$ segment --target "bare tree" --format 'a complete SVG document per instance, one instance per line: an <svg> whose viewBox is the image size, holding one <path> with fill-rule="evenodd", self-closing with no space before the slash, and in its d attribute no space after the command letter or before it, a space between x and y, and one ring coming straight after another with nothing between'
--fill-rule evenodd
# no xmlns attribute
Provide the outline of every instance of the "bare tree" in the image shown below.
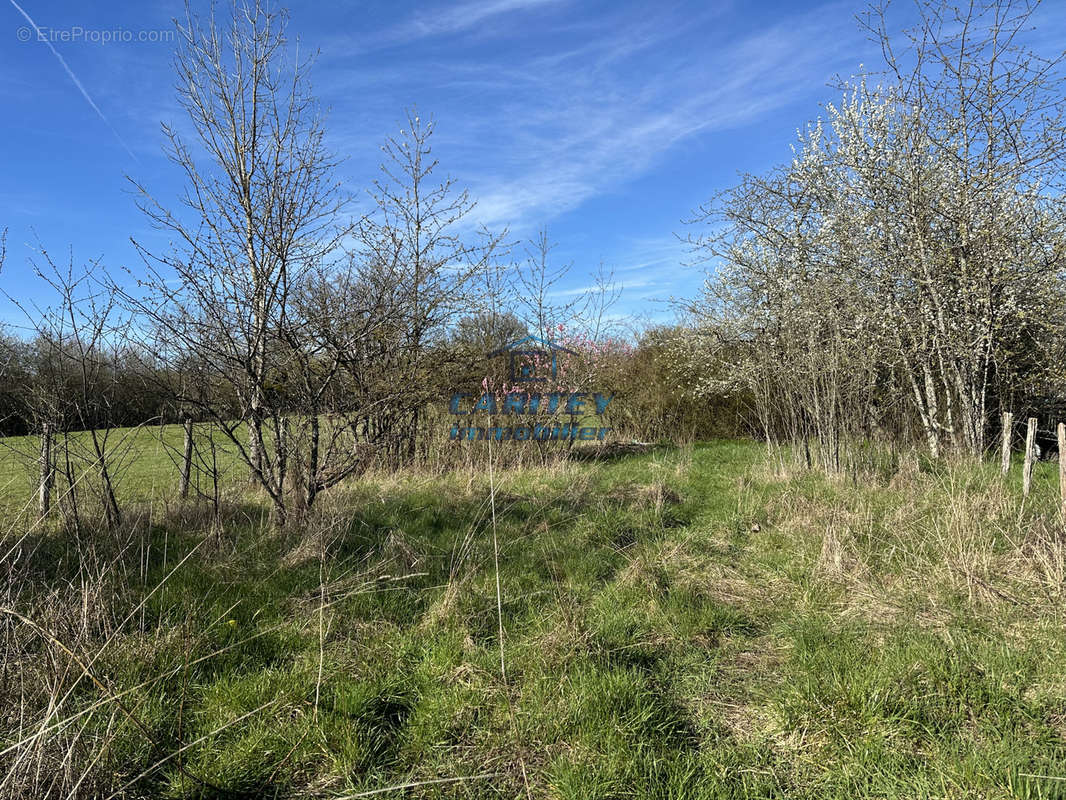
<svg viewBox="0 0 1066 800"><path fill-rule="evenodd" d="M385 371L392 386L403 387L402 402L384 402L368 430L389 431L395 443L395 457L414 458L425 406L442 393L439 377L458 364L446 346L450 332L462 315L481 304L470 295L494 269L495 259L505 252L505 233L492 233L482 227L466 236L475 202L448 177L436 181L437 162L430 147L435 124L411 110L398 136L389 137L383 146L382 178L376 180L370 193L376 210L361 224L360 239L364 263L376 267L378 285L387 284L393 288L390 296L392 341ZM393 401L401 401L400 395L392 392Z"/></svg>
<svg viewBox="0 0 1066 800"><path fill-rule="evenodd" d="M198 20L189 9L178 29L179 44L174 61L177 96L191 132L187 140L176 127L163 126L167 154L184 175L186 186L179 209L173 211L135 181L142 210L156 226L174 235L174 249L157 253L136 242L149 272L139 292L125 292L126 299L152 324L154 356L171 367L191 360L201 364L206 380L193 390L173 371L177 399L215 422L271 500L280 525L287 512L286 477L290 460L286 415L296 409L314 414L316 407L295 409L292 395L281 390L293 374L319 369L316 353L304 350L300 336L311 324L300 316L307 309L300 300L331 270L350 225L343 221L347 199L335 176L336 159L325 149L322 117L306 83L310 61L289 60L285 15L257 2L233 4L227 19ZM327 385L337 371L328 364L321 370ZM235 398L237 417L219 395ZM302 392L322 396L322 386Z"/></svg>
<svg viewBox="0 0 1066 800"><path fill-rule="evenodd" d="M114 528L122 521L116 482L132 453L133 430L120 430L122 398L134 390L126 384L133 376L123 368L130 358L129 319L118 308L113 296L98 275L103 269L97 260L77 268L72 255L65 265L58 264L46 249L39 247L39 258L31 261L35 275L55 299L49 306L30 304L4 293L23 312L33 336L27 347L30 370L23 372L20 389L31 428L46 437L58 436L54 454L58 473L65 479L62 508L75 530L82 527L82 505L78 500L87 493L94 495L108 526ZM40 469L46 492L50 487L53 465L34 465Z"/></svg>
<svg viewBox="0 0 1066 800"><path fill-rule="evenodd" d="M590 285L564 288L564 282L574 277L574 262L555 263L552 256L558 245L551 240L547 227L542 227L531 240L525 244L525 259L513 266L514 280L513 291L509 300L515 306L515 311L538 336L544 339L559 338L559 330L582 331L595 340L611 331L606 314L619 298L621 289L615 282L612 273L601 263L593 274L589 276Z"/></svg>

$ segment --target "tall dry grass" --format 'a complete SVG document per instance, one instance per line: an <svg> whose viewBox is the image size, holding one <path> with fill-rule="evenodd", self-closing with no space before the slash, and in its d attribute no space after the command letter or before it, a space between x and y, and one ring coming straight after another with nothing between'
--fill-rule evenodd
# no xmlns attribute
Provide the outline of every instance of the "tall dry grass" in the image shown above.
<svg viewBox="0 0 1066 800"><path fill-rule="evenodd" d="M810 471L795 453L775 453L764 465L761 476L773 488L766 512L781 531L794 539L797 552L808 556L812 578L842 586L851 602L873 614L913 613L932 620L967 610L1002 620L1025 618L1062 621L1066 576L1066 528L1058 507L1057 489L1050 482L1028 499L1021 496L1018 475L1002 476L995 465L969 460L929 462L916 453L886 453L872 461L874 468L830 475Z"/></svg>

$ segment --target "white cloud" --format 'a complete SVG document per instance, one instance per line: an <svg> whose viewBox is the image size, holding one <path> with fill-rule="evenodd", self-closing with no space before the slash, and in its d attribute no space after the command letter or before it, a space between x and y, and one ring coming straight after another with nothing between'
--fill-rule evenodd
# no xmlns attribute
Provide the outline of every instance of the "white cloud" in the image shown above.
<svg viewBox="0 0 1066 800"><path fill-rule="evenodd" d="M480 164L463 172L478 200L477 219L488 225L512 224L519 228L546 221L647 172L670 148L690 138L747 124L824 84L833 68L827 65L846 51L846 37L825 22L829 15L823 14L780 23L720 50L695 53L670 49L675 30L621 31L571 53L519 64L494 78L512 85L514 98L478 117L459 121L463 129L453 135L484 147L499 142L498 151L480 155ZM643 51L642 42L654 42L662 61L651 71L639 60L627 64L627 55Z"/></svg>
<svg viewBox="0 0 1066 800"><path fill-rule="evenodd" d="M400 38L410 39L449 34L470 29L492 17L534 9L541 6L562 2L565 0L474 0L451 7L418 14L396 31Z"/></svg>
<svg viewBox="0 0 1066 800"><path fill-rule="evenodd" d="M831 98L831 90L820 91L836 69L854 67L862 38L846 8L839 1L780 19L776 24L754 28L745 35L731 35L742 15L723 21L728 6L713 3L691 13L658 5L653 15L640 6L615 6L593 13L541 13L564 0L473 0L448 9L423 12L382 32L364 33L347 43L323 48L326 60L315 80L335 105L331 126L334 147L348 154L376 152L380 139L395 129L405 107L416 103L439 121L433 144L445 171L469 189L477 204L472 221L497 229L507 225L519 236L649 172L678 144L713 133L749 124L801 98ZM476 29L481 40L460 45L426 39ZM370 171L352 176L356 187L377 175ZM385 55L379 48L389 42L402 44Z"/></svg>

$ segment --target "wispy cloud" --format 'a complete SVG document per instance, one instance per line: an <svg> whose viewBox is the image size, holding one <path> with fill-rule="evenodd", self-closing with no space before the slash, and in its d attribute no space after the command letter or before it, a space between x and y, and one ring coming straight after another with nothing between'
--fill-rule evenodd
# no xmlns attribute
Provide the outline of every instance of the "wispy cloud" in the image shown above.
<svg viewBox="0 0 1066 800"><path fill-rule="evenodd" d="M624 290L653 287L661 284L660 279L650 276L636 278L631 277L618 279L613 282L617 288ZM567 289L562 289L548 293L553 296L562 297L596 294L607 290L606 286L598 284L590 284Z"/></svg>
<svg viewBox="0 0 1066 800"><path fill-rule="evenodd" d="M493 23L506 27L505 17L516 17L567 3L571 0L469 0L455 5L423 6L406 19L382 29L363 32L354 36L335 34L332 38L339 41L343 40L355 52L367 53L414 44L425 40L474 32L481 34Z"/></svg>
<svg viewBox="0 0 1066 800"><path fill-rule="evenodd" d="M460 181L477 201L476 222L497 229L507 225L520 236L652 172L678 145L751 124L801 100L808 104L790 127L816 114L813 101L833 98L826 84L836 72L856 68L867 43L852 21L853 0L831 0L820 6L777 15L772 24L754 23L743 9L724 3L657 6L653 15L640 3L561 4L566 0L471 0L454 7L417 12L384 32L363 31L323 49L326 61L315 82L334 99L334 146L343 153L373 152L410 104L438 119L434 145L444 170ZM409 40L387 53L374 47L399 32ZM443 34L467 31L471 37L458 44ZM352 175L355 188L374 174ZM780 131L785 145L791 130ZM692 211L688 204L676 216Z"/></svg>
<svg viewBox="0 0 1066 800"><path fill-rule="evenodd" d="M116 139L134 161L139 160L119 134L108 119L97 105L84 86L65 60L52 44L48 37L43 35L37 24L21 6L14 0L8 0L29 24L33 30L37 40L43 42L48 48L89 105L106 125Z"/></svg>
<svg viewBox="0 0 1066 800"><path fill-rule="evenodd" d="M523 231L552 220L651 171L673 147L694 138L746 125L822 89L835 70L856 66L861 37L840 0L735 34L736 19L722 20L730 7L717 5L684 10L661 7L651 16L639 6L611 6L591 14L518 14L564 0L478 0L447 9L419 13L394 28L409 39L479 29L480 47L453 47L444 42L401 46L389 60L360 49L358 42L331 51L356 55L330 57L326 76L331 94L360 97L359 113L338 113L340 147L348 152L365 151L371 144L367 122L385 113L390 121L415 100L427 111L435 110L439 123L435 144L450 172L473 190L478 223ZM383 121L379 136L394 128ZM480 24L494 18L495 27ZM381 42L379 34L364 38Z"/></svg>
<svg viewBox="0 0 1066 800"><path fill-rule="evenodd" d="M565 2L565 0L473 0L444 9L419 13L405 24L396 29L395 33L404 38L416 38L449 34L471 29L493 17L516 12L524 11L547 5Z"/></svg>
<svg viewBox="0 0 1066 800"><path fill-rule="evenodd" d="M502 159L488 161L474 180L481 221L491 225L549 219L646 172L672 147L693 137L744 125L792 102L830 78L826 64L845 52L847 36L825 23L828 13L787 21L718 49L695 54L677 43L676 54L660 60L659 69L641 73L641 40L629 31L606 37L572 55L531 62L506 75L521 90L518 99L481 126L501 126L506 135L484 131L467 135L478 141L500 137L514 144ZM657 49L669 48L677 32L659 29L643 31L644 39L654 39ZM578 67L577 58L592 69Z"/></svg>

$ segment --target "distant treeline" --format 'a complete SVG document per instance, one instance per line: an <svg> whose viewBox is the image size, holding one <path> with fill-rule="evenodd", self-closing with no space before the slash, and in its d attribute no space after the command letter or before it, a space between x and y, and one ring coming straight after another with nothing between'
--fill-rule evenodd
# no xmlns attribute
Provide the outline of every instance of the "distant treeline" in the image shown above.
<svg viewBox="0 0 1066 800"><path fill-rule="evenodd" d="M64 353L53 343L40 340L23 341L11 336L0 336L0 357L3 361L0 389L0 436L15 436L39 432L44 422L59 430L78 430L86 428L125 427L146 423L173 422L179 420L179 411L172 402L161 374L154 374L146 365L147 358L100 353L95 356L91 374L85 373L79 360L71 353Z"/></svg>
<svg viewBox="0 0 1066 800"><path fill-rule="evenodd" d="M108 353L105 348L93 353L91 363L86 363L76 349L64 349L59 343L42 338L26 341L10 335L0 335L3 380L0 384L0 437L40 434L43 424L58 432L179 423L189 418L197 421L211 418L194 404L181 403L179 387L191 385L205 370L190 363L186 373L153 365L149 352ZM616 341L610 351L602 347L595 359L595 377L584 375L581 388L595 387L613 393L610 423L622 437L644 440L689 440L752 433L756 424L746 399L732 393L718 397L697 391L696 365L678 356L688 332L680 328L660 327L643 332L632 344ZM444 404L455 390L479 394L487 374L498 387L507 385L506 363L488 359L482 342L461 340L474 321L466 320L454 339L438 348L437 359L443 369L428 379L435 385L426 394L427 404ZM239 418L241 405L234 392L227 398L222 385L211 395L221 417ZM288 398L281 375L271 382L271 403L282 409L299 407L297 395ZM538 384L515 385L510 390L537 391Z"/></svg>

